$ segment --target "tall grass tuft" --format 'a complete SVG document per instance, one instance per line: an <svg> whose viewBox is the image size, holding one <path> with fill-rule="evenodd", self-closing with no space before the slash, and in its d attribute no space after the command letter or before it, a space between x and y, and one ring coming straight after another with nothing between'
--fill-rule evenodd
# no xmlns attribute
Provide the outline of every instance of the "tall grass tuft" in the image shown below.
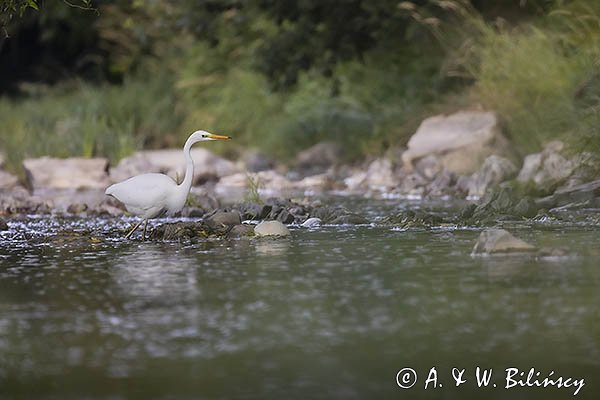
<svg viewBox="0 0 600 400"><path fill-rule="evenodd" d="M470 94L471 102L498 112L504 118L508 132L518 149L524 153L537 150L546 142L559 137L571 145L579 142L585 129L582 109L576 100L578 89L591 76L598 73L600 57L600 4L583 1L574 1L565 5L561 2L546 16L523 24L511 25L502 19L486 20L471 7L469 2L456 0L436 2L448 12L446 23L432 27L435 35L443 44L447 51L446 72L451 75L461 76L473 82L472 87L464 92ZM594 150L600 153L600 146Z"/></svg>
<svg viewBox="0 0 600 400"><path fill-rule="evenodd" d="M96 86L80 82L71 82L50 88L33 85L27 89L29 94L17 100L0 98L0 147L7 156L7 168L19 174L21 159L46 155L58 157L79 156L88 157L105 156L114 162L143 146L159 147L168 142L179 124L170 83L162 79L150 80L127 80L122 86Z"/></svg>

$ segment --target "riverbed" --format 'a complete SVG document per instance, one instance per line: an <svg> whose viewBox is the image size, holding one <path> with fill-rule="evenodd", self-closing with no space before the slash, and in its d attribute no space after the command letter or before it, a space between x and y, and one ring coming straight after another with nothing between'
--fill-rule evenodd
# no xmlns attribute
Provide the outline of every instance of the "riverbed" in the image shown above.
<svg viewBox="0 0 600 400"><path fill-rule="evenodd" d="M427 204L396 200L344 200L349 208L370 217L372 224L356 226L322 226L312 230L292 225L290 239L208 239L190 243L169 243L124 239L118 234L132 221L126 218L67 218L31 216L8 219L10 230L0 233L0 398L55 399L81 398L116 399L280 399L463 398L523 399L572 398L575 387L507 387L506 369L517 368L527 374L532 367L540 380L548 376L586 380L577 398L596 398L600 392L600 226L590 223L573 223L509 221L501 225L518 237L537 246L566 249L565 255L544 257L536 253L495 256L471 256L471 251L481 231L480 227L446 225L428 228L405 228L377 223L378 218L400 209L426 207L443 214L457 211L443 202ZM90 240L54 240L56 231L83 232ZM406 390L399 371L410 367L416 374L416 383ZM492 371L492 379L480 388L476 379L476 367ZM456 374L464 368L463 383L456 387ZM169 220L152 220L152 227Z"/></svg>

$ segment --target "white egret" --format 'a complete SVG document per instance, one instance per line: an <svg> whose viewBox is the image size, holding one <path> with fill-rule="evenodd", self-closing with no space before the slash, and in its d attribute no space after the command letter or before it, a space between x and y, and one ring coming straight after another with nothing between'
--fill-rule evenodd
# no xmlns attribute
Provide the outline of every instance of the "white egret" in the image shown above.
<svg viewBox="0 0 600 400"><path fill-rule="evenodd" d="M145 221L143 236L145 238L148 219L157 217L164 214L171 215L181 210L184 206L193 181L194 163L190 153L192 145L200 141L219 140L230 140L229 136L216 135L201 130L193 132L184 144L183 151L186 162L186 169L184 178L181 184L177 184L171 177L158 173L150 173L138 175L110 186L105 191L105 195L111 195L123 203L129 212L143 219L133 227L126 236L126 240L131 236L141 223Z"/></svg>

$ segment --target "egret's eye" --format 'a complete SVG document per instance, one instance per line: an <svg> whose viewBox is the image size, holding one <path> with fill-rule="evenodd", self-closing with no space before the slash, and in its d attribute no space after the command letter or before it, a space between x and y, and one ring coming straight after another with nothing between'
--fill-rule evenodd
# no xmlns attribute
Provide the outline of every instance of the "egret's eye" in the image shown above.
<svg viewBox="0 0 600 400"><path fill-rule="evenodd" d="M201 136L205 138L209 136L207 134L203 134L203 135Z"/></svg>

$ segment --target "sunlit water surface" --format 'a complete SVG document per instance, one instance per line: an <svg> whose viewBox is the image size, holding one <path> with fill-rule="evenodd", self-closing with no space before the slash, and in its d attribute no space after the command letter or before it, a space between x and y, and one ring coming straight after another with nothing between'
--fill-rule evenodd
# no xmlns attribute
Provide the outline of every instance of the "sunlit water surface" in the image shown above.
<svg viewBox="0 0 600 400"><path fill-rule="evenodd" d="M586 378L577 398L600 398L600 243L598 226L582 224L510 224L509 229L518 236L539 246L561 247L571 252L569 257L542 258L529 255L473 258L470 253L481 230L467 227L403 230L393 226L326 226L312 230L292 227L292 239L275 240L207 240L192 244L123 241L117 234L92 242L52 241L52 235L60 229L108 231L127 226L127 219L60 219L33 217L9 221L10 231L0 233L0 398L197 399L201 398L294 399L455 398L572 399L574 388L505 388L505 369L511 367L539 371L542 380L553 369L556 376ZM349 203L351 207L376 219L394 210L415 205L390 201ZM396 372L409 366L419 374L416 386L403 391L396 382ZM477 388L475 367L492 369L497 387ZM431 368L435 366L442 387L424 389ZM456 388L451 368L465 369L466 383Z"/></svg>

